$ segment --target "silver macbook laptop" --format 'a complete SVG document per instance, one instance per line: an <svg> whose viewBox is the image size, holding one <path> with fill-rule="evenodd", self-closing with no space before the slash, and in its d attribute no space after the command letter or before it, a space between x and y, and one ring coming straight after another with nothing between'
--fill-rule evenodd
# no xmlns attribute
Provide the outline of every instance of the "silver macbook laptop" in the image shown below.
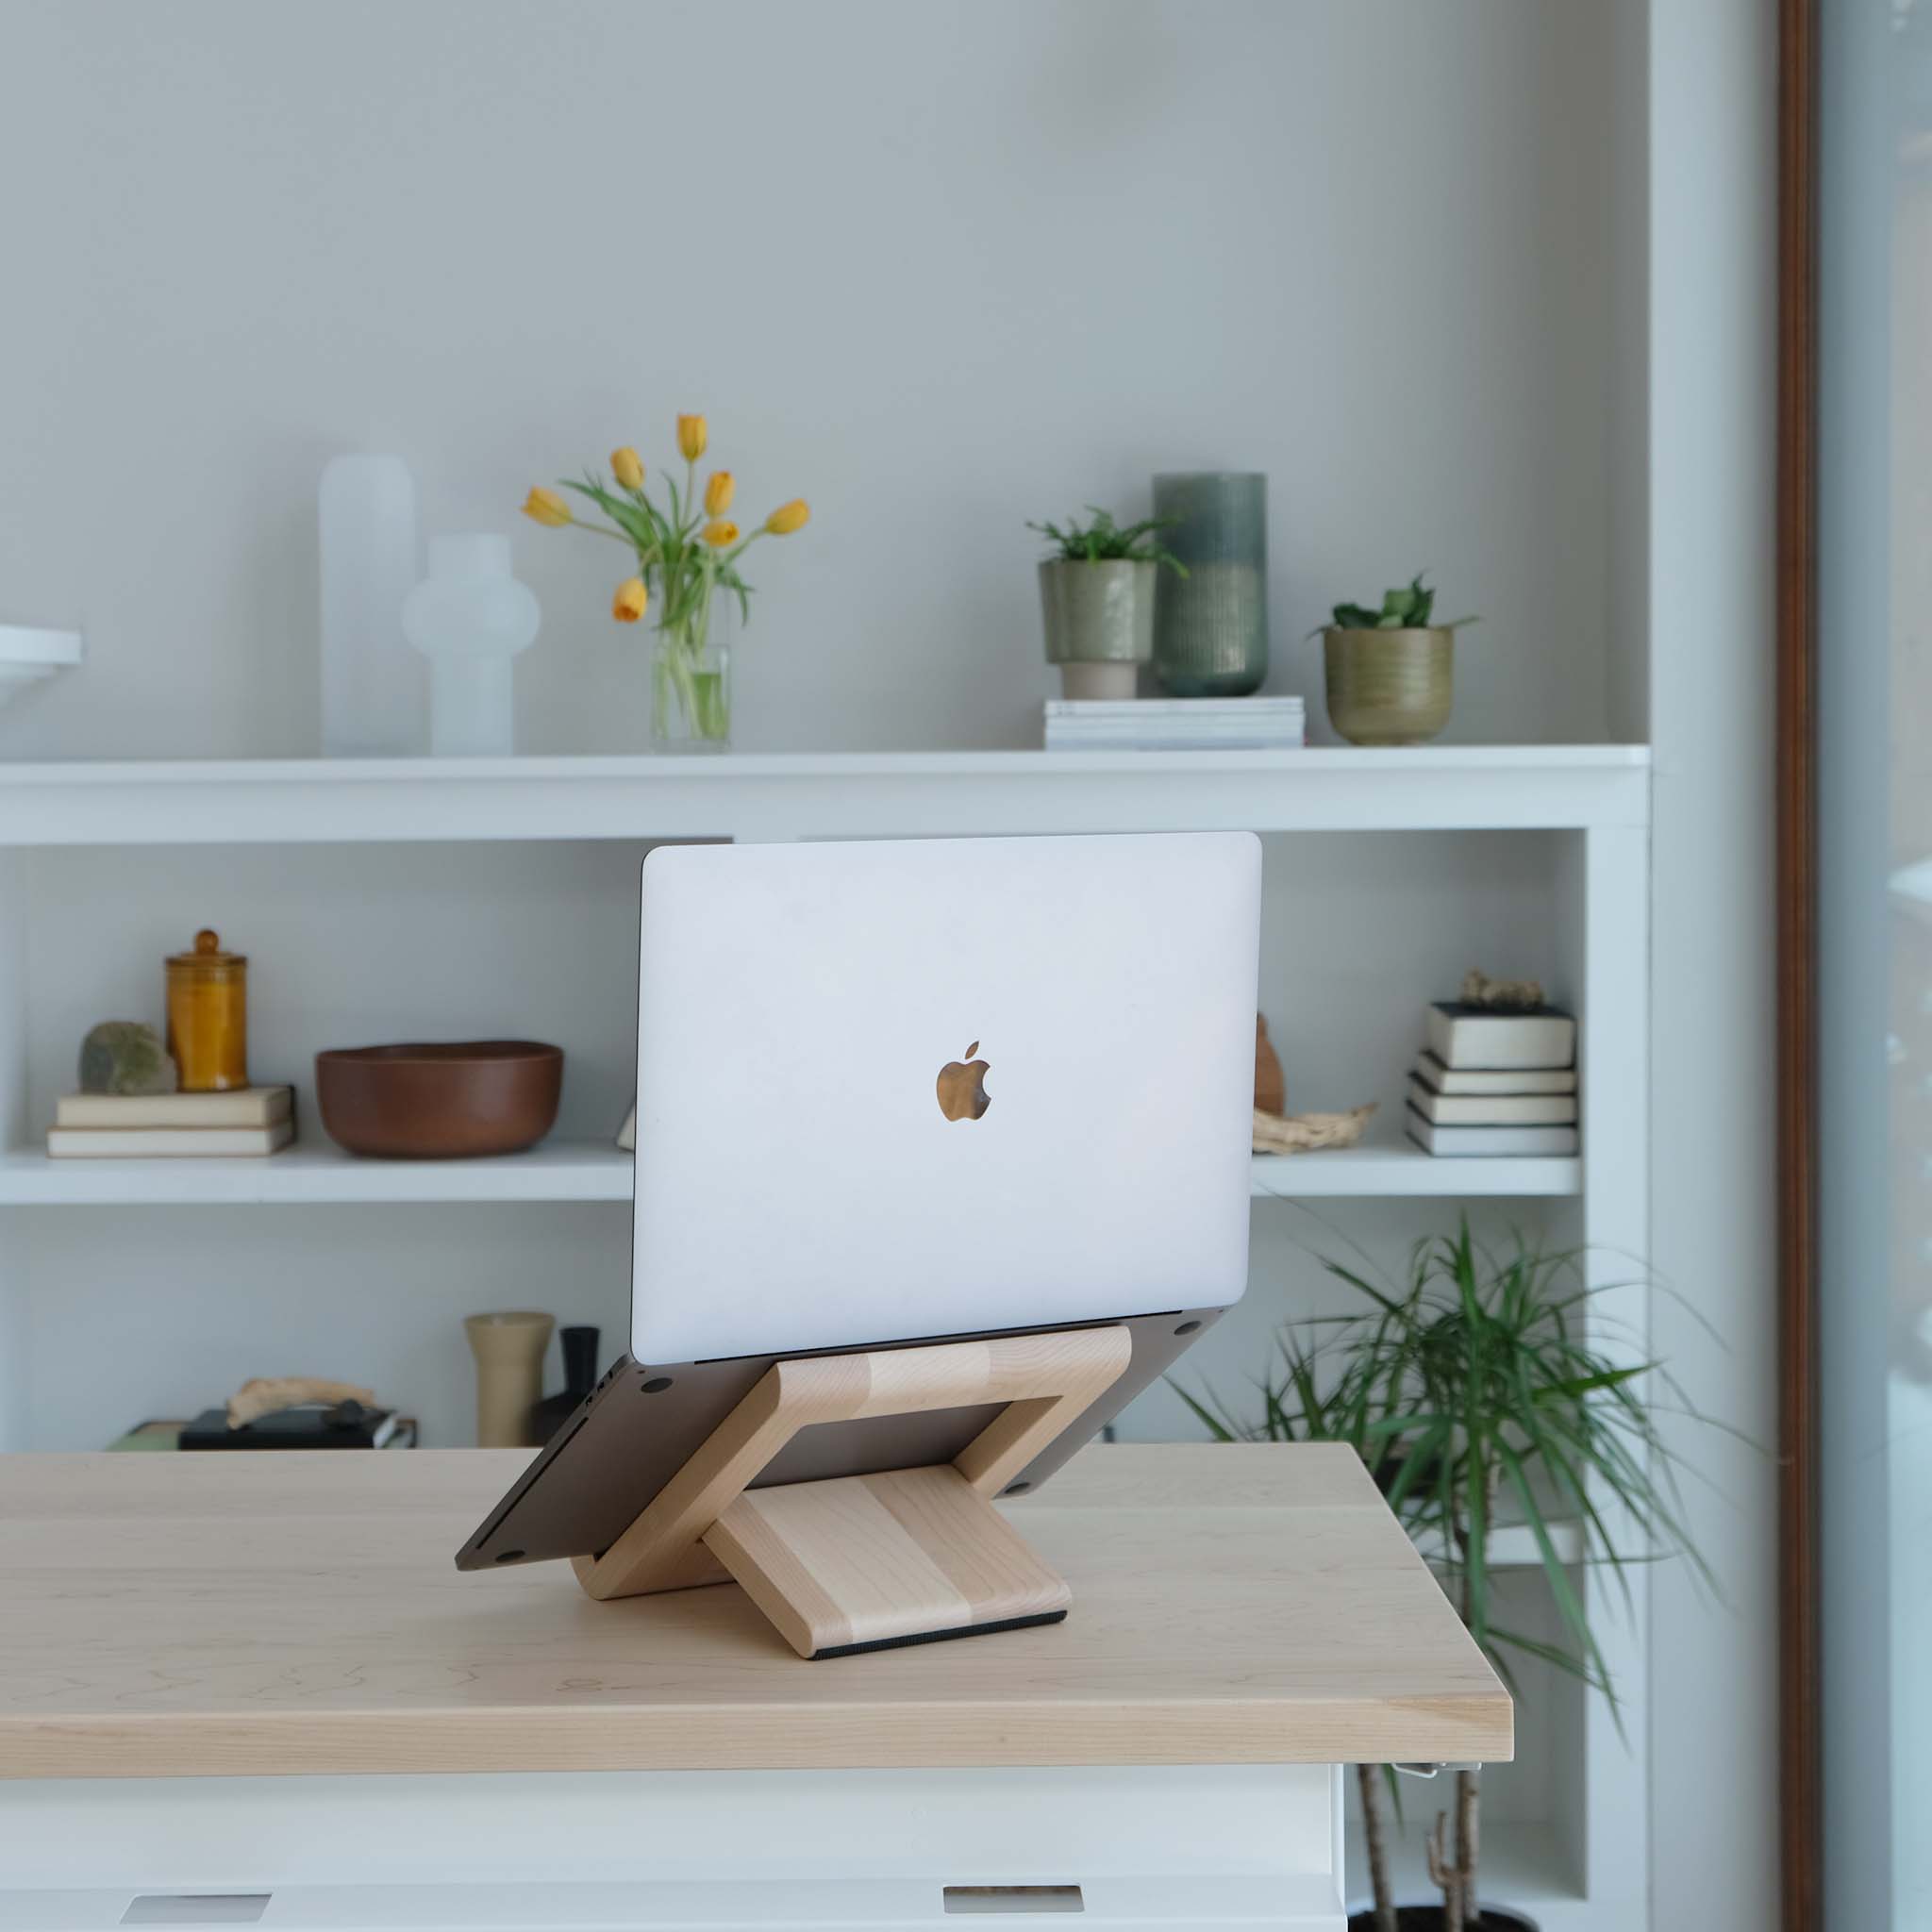
<svg viewBox="0 0 1932 1932"><path fill-rule="evenodd" d="M658 848L642 865L631 1348L458 1556L461 1567L596 1552L616 1537L776 1357L1124 1319L1134 1337L1131 1369L1018 1485L1032 1487L1164 1369L1245 1287L1261 849L1252 834L1232 833ZM806 1432L761 1481L791 1481L948 1459L987 1418L953 1412Z"/></svg>
<svg viewBox="0 0 1932 1932"><path fill-rule="evenodd" d="M1113 1317L1184 1300L1232 1303L1245 1283L1260 858L1251 834L665 848L642 865L632 1355L675 1361Z"/></svg>

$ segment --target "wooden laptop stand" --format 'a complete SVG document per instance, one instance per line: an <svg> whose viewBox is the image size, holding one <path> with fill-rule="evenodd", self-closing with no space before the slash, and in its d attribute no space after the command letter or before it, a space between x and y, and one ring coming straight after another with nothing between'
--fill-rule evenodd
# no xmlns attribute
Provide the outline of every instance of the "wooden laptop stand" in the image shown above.
<svg viewBox="0 0 1932 1932"><path fill-rule="evenodd" d="M775 1364L615 1542L600 1556L574 1558L576 1576L591 1597L605 1600L735 1579L802 1657L821 1657L1060 1621L1072 1595L991 1502L1127 1368L1132 1343L1125 1326L1104 1326L966 1342L793 1359ZM1008 1406L948 1464L750 1490L748 1486L799 1430L808 1426L996 1403Z"/></svg>

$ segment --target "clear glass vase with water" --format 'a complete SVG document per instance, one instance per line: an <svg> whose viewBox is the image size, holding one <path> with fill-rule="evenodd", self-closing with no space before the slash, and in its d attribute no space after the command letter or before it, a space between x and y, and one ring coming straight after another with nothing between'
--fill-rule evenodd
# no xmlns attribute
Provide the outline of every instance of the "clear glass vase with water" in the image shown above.
<svg viewBox="0 0 1932 1932"><path fill-rule="evenodd" d="M715 753L729 749L731 724L730 648L733 619L731 598L715 592L672 625L660 626L653 635L651 675L651 749L669 754Z"/></svg>

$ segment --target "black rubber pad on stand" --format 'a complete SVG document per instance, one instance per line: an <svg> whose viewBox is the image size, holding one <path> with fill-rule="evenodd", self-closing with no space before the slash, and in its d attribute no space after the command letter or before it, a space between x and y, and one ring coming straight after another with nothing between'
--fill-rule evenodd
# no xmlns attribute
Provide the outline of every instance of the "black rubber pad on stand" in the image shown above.
<svg viewBox="0 0 1932 1932"><path fill-rule="evenodd" d="M813 1661L848 1657L864 1653L968 1638L1057 1624L1065 1621L1067 1610L1061 1610L1007 1619L982 1624L910 1634L818 1650L808 1659Z"/></svg>

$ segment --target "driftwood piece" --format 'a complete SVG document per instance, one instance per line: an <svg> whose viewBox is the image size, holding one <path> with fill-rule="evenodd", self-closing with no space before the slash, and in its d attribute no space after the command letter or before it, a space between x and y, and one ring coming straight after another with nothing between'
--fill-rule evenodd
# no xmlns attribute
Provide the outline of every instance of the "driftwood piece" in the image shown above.
<svg viewBox="0 0 1932 1932"><path fill-rule="evenodd" d="M249 1378L226 1404L226 1422L230 1430L244 1426L266 1415L305 1404L317 1403L332 1405L353 1400L371 1407L375 1405L374 1391L366 1387L321 1378L306 1377L277 1377L274 1378Z"/></svg>
<svg viewBox="0 0 1932 1932"><path fill-rule="evenodd" d="M1342 1112L1311 1113L1279 1116L1254 1109L1251 1144L1255 1152L1266 1154L1293 1154L1351 1146L1360 1141L1377 1104L1372 1103Z"/></svg>
<svg viewBox="0 0 1932 1932"><path fill-rule="evenodd" d="M1458 999L1463 1006L1504 1012L1514 1011L1528 1012L1540 1010L1544 1006L1544 990L1541 982L1532 979L1513 980L1492 978L1478 969L1472 969L1465 974Z"/></svg>

